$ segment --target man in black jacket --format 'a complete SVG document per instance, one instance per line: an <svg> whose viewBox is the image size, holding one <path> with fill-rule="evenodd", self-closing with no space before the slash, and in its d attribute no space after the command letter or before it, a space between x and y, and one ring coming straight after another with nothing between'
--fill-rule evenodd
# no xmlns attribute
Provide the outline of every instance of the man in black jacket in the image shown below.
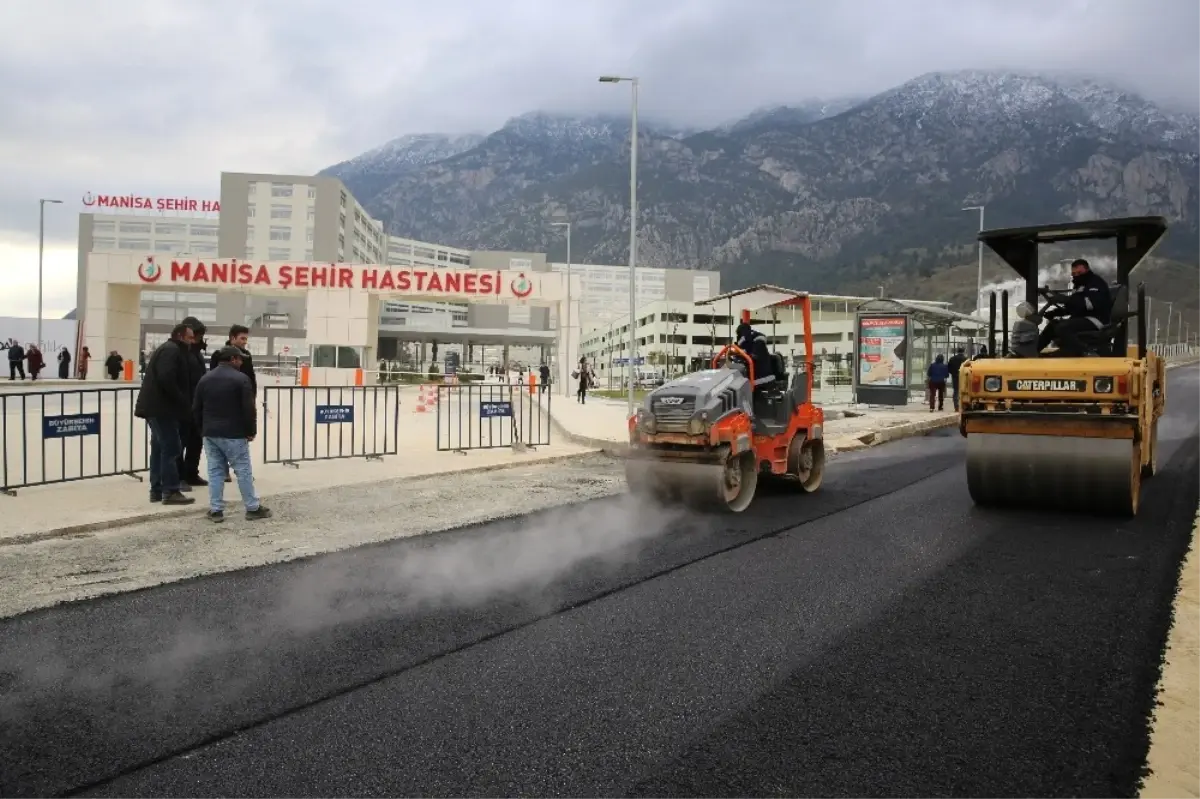
<svg viewBox="0 0 1200 799"><path fill-rule="evenodd" d="M180 324L173 329L169 340L155 349L150 357L135 405L134 415L147 421L150 433L149 475L150 479L150 501L171 505L190 505L195 499L182 493L178 462L181 451L180 426L190 420L191 410L188 376L189 349L194 340L194 333L188 325Z"/></svg>
<svg viewBox="0 0 1200 799"><path fill-rule="evenodd" d="M210 521L219 522L224 521L224 477L232 468L246 509L245 517L249 520L270 518L271 512L260 501L255 493L249 448L257 433L257 424L254 391L249 379L241 372L242 354L236 347L228 346L216 352L218 367L202 377L195 395L193 407L195 420L202 432L209 474L210 509L207 514Z"/></svg>
<svg viewBox="0 0 1200 799"><path fill-rule="evenodd" d="M1054 315L1046 314L1052 320L1039 335L1039 351L1044 349L1053 341L1057 341L1059 350L1063 355L1078 356L1084 353L1085 347L1078 337L1080 333L1096 331L1109 323L1112 303L1110 290L1105 279L1092 271L1087 260L1079 257L1071 265L1073 289L1060 312Z"/></svg>
<svg viewBox="0 0 1200 799"><path fill-rule="evenodd" d="M959 380L961 367L967 360L964 347L958 347L955 353L949 360L947 364L950 374L952 386L952 396L953 406L955 411L959 410Z"/></svg>
<svg viewBox="0 0 1200 799"><path fill-rule="evenodd" d="M239 370L249 378L256 397L257 389L257 383L251 354L248 349L249 328L239 324L234 324L230 328L226 346L235 348L241 352L241 363ZM213 351L210 368L214 370L219 366L218 355L221 349ZM232 479L227 471L224 482L231 482Z"/></svg>
<svg viewBox="0 0 1200 799"><path fill-rule="evenodd" d="M187 492L194 486L202 486L208 484L199 474L200 456L203 448L202 435L190 416L181 427L182 452L178 463L182 490ZM187 325L193 332L195 341L189 346L187 365L189 388L188 397L190 402L201 379L207 371L207 360L204 354L207 345L204 339L206 328L203 322L195 317L190 316L183 319L182 324Z"/></svg>

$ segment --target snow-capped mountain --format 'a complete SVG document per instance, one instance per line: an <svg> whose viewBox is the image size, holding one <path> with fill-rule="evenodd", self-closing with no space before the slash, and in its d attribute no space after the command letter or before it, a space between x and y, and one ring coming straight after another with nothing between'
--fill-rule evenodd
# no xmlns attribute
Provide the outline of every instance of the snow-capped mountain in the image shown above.
<svg viewBox="0 0 1200 799"><path fill-rule="evenodd" d="M762 280L831 291L885 274L924 276L969 256L974 235L962 205L986 204L989 226L1032 224L1100 215L1162 214L1174 225L1160 253L1195 261L1200 197L1200 118L1156 105L1130 92L1087 78L989 71L926 74L866 100L828 100L762 110L732 125L690 134L648 124L640 127L639 261L648 265L714 267L725 271L727 286ZM573 245L577 260L621 264L628 256L628 118L531 113L516 118L468 149L392 176L367 154L356 160L363 172L343 179L395 234L472 248L547 251L559 258L560 236L546 222L565 213L575 223Z"/></svg>

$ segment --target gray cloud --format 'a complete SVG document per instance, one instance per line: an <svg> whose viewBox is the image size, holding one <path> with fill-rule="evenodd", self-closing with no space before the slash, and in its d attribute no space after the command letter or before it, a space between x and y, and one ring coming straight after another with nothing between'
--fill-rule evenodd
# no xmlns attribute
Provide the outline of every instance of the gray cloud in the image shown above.
<svg viewBox="0 0 1200 799"><path fill-rule="evenodd" d="M105 3L43 0L0 4L0 240L21 243L37 235L37 197L56 197L69 203L52 214L47 233L57 242L73 242L78 199L86 191L215 197L221 169L310 173L403 133L487 131L528 110L623 112L629 89L597 84L600 73L636 74L642 79L642 112L688 125L724 122L767 104L879 92L927 71L971 68L1080 71L1112 79L1159 101L1197 108L1200 14L1194 0L972 0L801 2L794 0L577 0L572 3L520 0L497 4L466 0L362 0L353 3L313 0L109 0Z"/></svg>

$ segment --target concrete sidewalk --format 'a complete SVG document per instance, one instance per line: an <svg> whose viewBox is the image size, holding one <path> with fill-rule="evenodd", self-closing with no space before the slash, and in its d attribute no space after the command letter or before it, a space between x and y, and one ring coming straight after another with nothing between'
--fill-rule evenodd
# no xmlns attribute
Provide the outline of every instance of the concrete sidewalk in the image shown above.
<svg viewBox="0 0 1200 799"><path fill-rule="evenodd" d="M15 497L0 495L0 547L140 522L189 514L197 517L197 524L209 524L201 516L208 506L208 489L203 486L192 491L196 501L192 506L175 507L149 503L147 483L121 476L22 488ZM508 468L565 457L576 457L595 449L567 442L516 453L510 448L470 451L465 454L432 451L432 444L402 442L398 454L377 462L358 458L302 462L298 468L260 463L261 449L253 449L256 490L267 506L282 495L374 482ZM224 495L231 513L241 512L240 497L236 483L228 483ZM200 473L206 473L203 460Z"/></svg>

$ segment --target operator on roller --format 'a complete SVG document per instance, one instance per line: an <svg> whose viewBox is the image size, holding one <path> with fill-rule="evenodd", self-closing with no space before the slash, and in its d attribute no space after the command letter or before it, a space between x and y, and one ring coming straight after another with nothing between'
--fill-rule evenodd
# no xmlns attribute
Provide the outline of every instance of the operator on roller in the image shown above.
<svg viewBox="0 0 1200 799"><path fill-rule="evenodd" d="M755 389L775 379L766 337L761 333L753 329L748 320L744 317L736 330L736 345L752 359L755 372Z"/></svg>
<svg viewBox="0 0 1200 799"><path fill-rule="evenodd" d="M1102 328L1109 322L1112 302L1107 282L1100 276L1092 271L1087 259L1079 258L1071 263L1073 289L1061 307L1046 312L1049 323L1039 336L1039 351L1044 350L1051 342L1057 340L1062 355L1081 356L1085 349L1077 335Z"/></svg>

